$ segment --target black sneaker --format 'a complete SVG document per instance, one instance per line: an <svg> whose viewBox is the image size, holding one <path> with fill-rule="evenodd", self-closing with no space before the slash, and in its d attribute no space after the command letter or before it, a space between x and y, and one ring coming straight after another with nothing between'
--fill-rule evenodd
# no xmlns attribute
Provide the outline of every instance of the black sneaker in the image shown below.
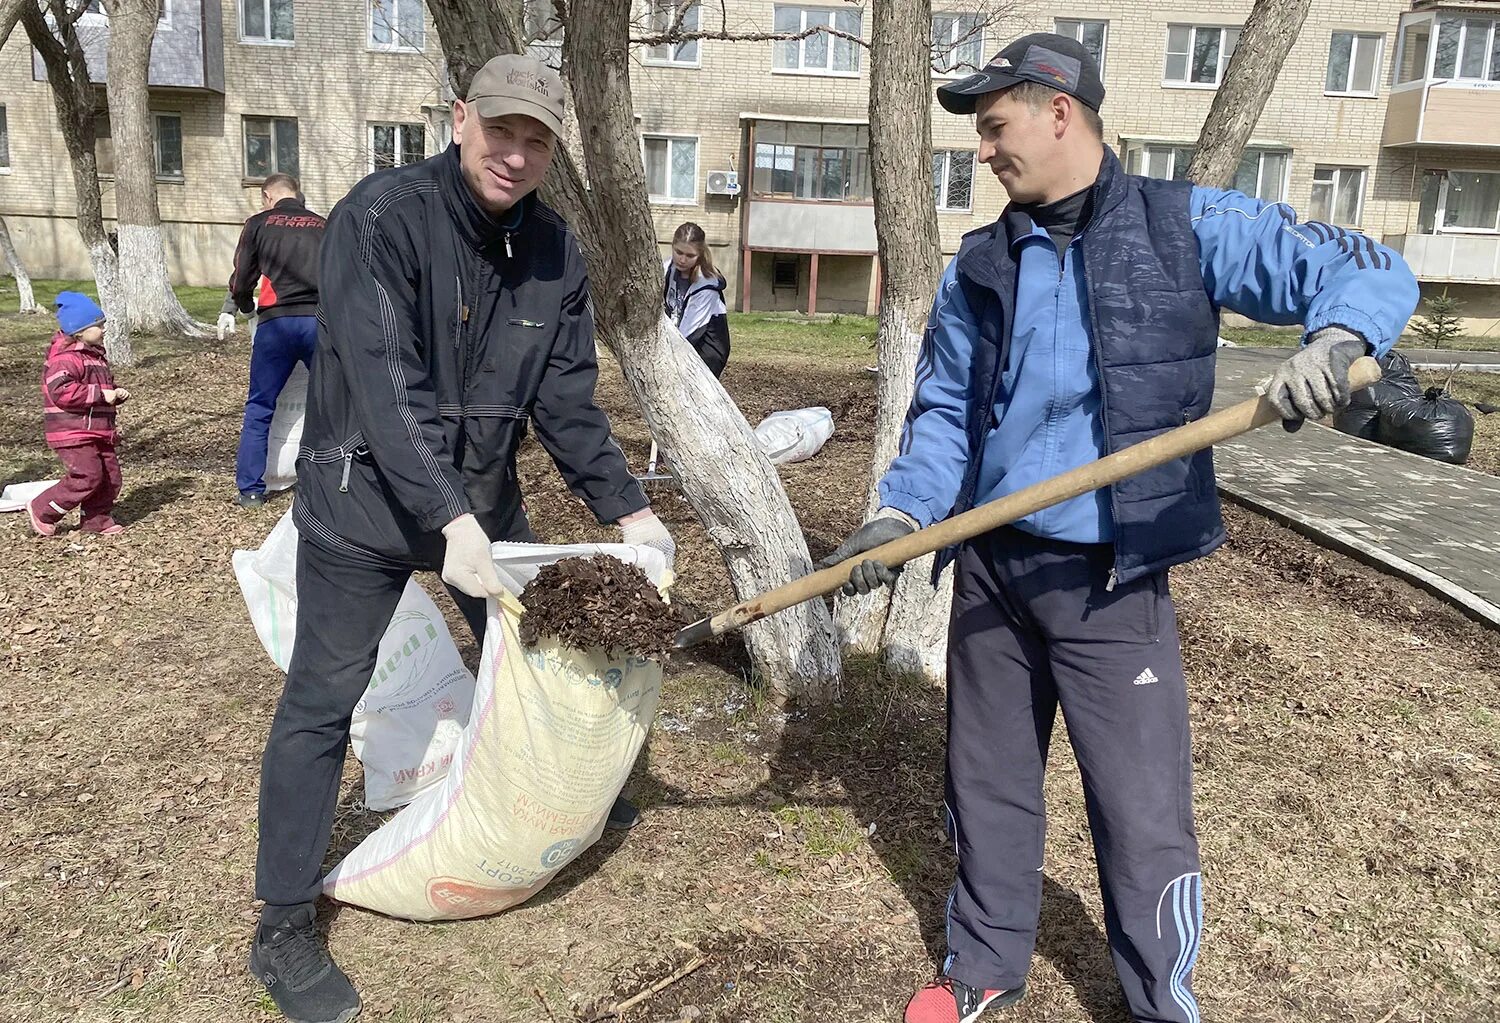
<svg viewBox="0 0 1500 1023"><path fill-rule="evenodd" d="M623 796L618 796L612 806L606 821L606 828L610 830L622 831L631 829L638 823L640 816L637 807Z"/></svg>
<svg viewBox="0 0 1500 1023"><path fill-rule="evenodd" d="M266 498L264 493L258 492L239 492L236 502L241 508L251 509L263 507L266 503Z"/></svg>
<svg viewBox="0 0 1500 1023"><path fill-rule="evenodd" d="M281 1013L293 1023L347 1023L360 1013L361 1001L351 982L329 956L315 927L316 909L309 905L296 909L284 922L269 927L263 924L258 928L252 947L249 963L251 973L264 985Z"/></svg>

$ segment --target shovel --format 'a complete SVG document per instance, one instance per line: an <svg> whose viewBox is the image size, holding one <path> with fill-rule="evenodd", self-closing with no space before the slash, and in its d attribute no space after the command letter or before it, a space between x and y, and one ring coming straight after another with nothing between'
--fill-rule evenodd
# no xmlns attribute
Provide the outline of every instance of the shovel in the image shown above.
<svg viewBox="0 0 1500 1023"><path fill-rule="evenodd" d="M675 648L683 649L737 629L805 601L833 593L848 581L851 571L864 560L879 560L890 568L972 538L1046 508L1228 440L1282 419L1263 394L1162 434L847 559L749 599L681 629L674 640ZM1350 392L1364 389L1382 379L1379 362L1369 356L1356 360L1349 369Z"/></svg>

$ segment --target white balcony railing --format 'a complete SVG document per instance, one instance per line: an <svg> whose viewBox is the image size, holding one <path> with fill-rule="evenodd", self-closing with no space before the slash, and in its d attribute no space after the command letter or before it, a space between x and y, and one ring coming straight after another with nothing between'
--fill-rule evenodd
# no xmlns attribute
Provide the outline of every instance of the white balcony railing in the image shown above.
<svg viewBox="0 0 1500 1023"><path fill-rule="evenodd" d="M1421 280L1444 282L1492 284L1500 283L1500 235L1479 235L1447 234L1439 235L1410 234L1385 236L1384 243L1402 254L1416 276Z"/></svg>

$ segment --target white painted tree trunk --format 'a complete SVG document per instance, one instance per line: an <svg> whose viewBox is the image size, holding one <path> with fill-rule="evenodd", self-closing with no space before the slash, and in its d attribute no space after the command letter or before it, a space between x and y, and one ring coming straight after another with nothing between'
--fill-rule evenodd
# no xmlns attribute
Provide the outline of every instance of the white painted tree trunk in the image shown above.
<svg viewBox="0 0 1500 1023"><path fill-rule="evenodd" d="M754 440L751 427L699 357L667 317L661 317L645 337L606 336L652 433L670 459L683 491L725 560L736 595L743 599L812 571L812 563L796 517L775 469ZM837 697L841 666L828 609L817 599L769 617L743 630L755 672L779 695L816 703Z"/></svg>
<svg viewBox="0 0 1500 1023"><path fill-rule="evenodd" d="M31 281L25 267L18 254L3 217L0 217L0 255L9 267L17 285L19 300L19 313L36 313L41 311L36 303Z"/></svg>
<svg viewBox="0 0 1500 1023"><path fill-rule="evenodd" d="M106 315L105 334L106 357L116 366L126 366L133 363L133 352L130 334L122 310L123 298L121 294L119 264L115 251L107 242L97 242L90 246L89 255L101 306Z"/></svg>
<svg viewBox="0 0 1500 1023"><path fill-rule="evenodd" d="M193 320L173 292L167 261L156 190L154 133L148 91L150 55L157 23L158 0L105 0L110 20L107 92L116 152L116 189L119 261L129 272L119 278L123 313L121 327L128 331L195 337L207 336L210 328Z"/></svg>

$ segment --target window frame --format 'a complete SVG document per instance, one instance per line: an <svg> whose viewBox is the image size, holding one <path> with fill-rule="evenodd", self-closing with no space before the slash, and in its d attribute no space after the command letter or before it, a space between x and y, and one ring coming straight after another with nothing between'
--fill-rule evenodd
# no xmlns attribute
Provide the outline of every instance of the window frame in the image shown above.
<svg viewBox="0 0 1500 1023"><path fill-rule="evenodd" d="M1247 145L1242 152L1240 164L1251 154L1255 154L1257 158L1257 179L1255 191L1245 193L1250 197L1266 203L1286 203L1289 189L1293 151L1289 149L1256 147ZM1265 173L1264 158L1269 155L1284 156L1284 160L1278 194L1279 198L1269 199L1260 195ZM1238 175L1239 163L1234 174Z"/></svg>
<svg viewBox="0 0 1500 1023"><path fill-rule="evenodd" d="M1451 175L1456 173L1463 174L1486 175L1500 177L1500 171L1492 168L1480 169L1473 169L1465 167L1453 167L1449 168L1431 168L1443 171L1434 219L1434 235L1464 235L1482 237L1493 237L1500 236L1500 201L1497 201L1496 214L1496 228L1449 227L1443 224L1447 209L1447 202L1451 185Z"/></svg>
<svg viewBox="0 0 1500 1023"><path fill-rule="evenodd" d="M1082 45L1083 26L1095 24L1102 26L1103 36L1098 63L1101 81L1106 73L1108 51L1110 39L1110 19L1086 17L1060 17L1054 16L1054 33L1076 40ZM1071 22L1079 26L1078 36L1073 36L1061 30L1060 23Z"/></svg>
<svg viewBox="0 0 1500 1023"><path fill-rule="evenodd" d="M366 34L365 38L366 50L370 52L406 54L423 53L427 48L426 17L426 7L422 0L365 0L366 14ZM415 3L421 8L423 32L422 40L419 46L412 46L403 40L396 27L400 20L399 5ZM396 20L392 22L392 43L380 43L374 39L374 16L377 4L389 3Z"/></svg>
<svg viewBox="0 0 1500 1023"><path fill-rule="evenodd" d="M300 178L300 124L297 116L289 116L269 114L241 113L242 183L246 186L262 184L272 173L288 173ZM248 165L248 145L247 122L252 119L269 121L271 126L271 147L272 167L267 175L258 177L251 174ZM277 126L281 123L289 123L296 126L297 138L297 157L298 167L288 170L277 165L277 155L278 145Z"/></svg>
<svg viewBox="0 0 1500 1023"><path fill-rule="evenodd" d="M4 157L0 162L0 175L10 175L13 171L13 165L10 153L10 131L8 121L7 103L0 103L0 128L4 129L0 132L0 136L4 141L4 146L0 148L0 157Z"/></svg>
<svg viewBox="0 0 1500 1023"><path fill-rule="evenodd" d="M283 40L268 36L251 36L246 34L244 14L251 3L259 3L265 15L268 34L272 23L271 6L277 0L239 0L238 34L238 42L243 45L290 47L295 46L295 19L296 4L295 0L286 0L293 12L293 33L291 38Z"/></svg>
<svg viewBox="0 0 1500 1023"><path fill-rule="evenodd" d="M1352 98L1375 98L1379 96L1383 79L1382 70L1383 65L1385 37L1384 33L1368 32L1351 29L1333 29L1330 33L1328 60L1325 64L1324 96ZM1346 74L1346 88L1337 90L1328 88L1327 77L1332 62L1334 39L1340 35L1352 36L1350 56ZM1373 40L1375 45L1375 55L1372 67L1371 83L1368 91L1347 87L1353 84L1360 40Z"/></svg>
<svg viewBox="0 0 1500 1023"><path fill-rule="evenodd" d="M1326 183L1318 181L1319 172L1331 172L1332 176L1326 184L1329 189L1328 209L1330 216L1323 218L1323 222L1343 227L1358 229L1363 219L1366 189L1369 178L1369 167L1362 165L1324 164L1314 164L1308 207L1308 217L1316 220L1312 210L1315 201L1314 196L1319 186ZM1337 208L1340 180L1340 175L1349 172L1358 173L1360 180L1354 219L1349 222L1340 221L1337 216Z"/></svg>
<svg viewBox="0 0 1500 1023"><path fill-rule="evenodd" d="M1435 13L1430 47L1429 76L1431 80L1451 82L1500 82L1500 67L1497 62L1500 52L1496 45L1496 34L1500 32L1500 17L1491 12L1476 12L1472 15L1463 12L1439 11ZM1469 37L1469 24L1474 21L1487 21L1483 54L1483 63L1478 76L1462 75L1465 46ZM1450 76L1437 76L1438 45L1443 24L1457 21L1460 29L1455 52L1454 74Z"/></svg>
<svg viewBox="0 0 1500 1023"><path fill-rule="evenodd" d="M185 181L186 154L185 137L182 127L183 117L180 111L164 111L150 110L152 133L154 172L155 180L160 182L181 183ZM178 123L179 160L183 169L177 174L167 174L162 171L161 134L158 125L161 118L174 118Z"/></svg>
<svg viewBox="0 0 1500 1023"><path fill-rule="evenodd" d="M396 128L396 144L391 167L408 166L410 162L417 162L428 157L427 137L428 133L428 125L418 122L366 121L366 139L368 155L368 173L388 168L377 167L374 135L378 127ZM403 136L409 129L417 129L423 133L422 154L416 161L401 161L400 157L405 151L403 144Z"/></svg>
<svg viewBox="0 0 1500 1023"><path fill-rule="evenodd" d="M861 46L840 37L824 34L829 46L829 68L809 67L805 62L805 49L810 36L795 40L798 50L798 64L794 67L777 67L776 62L779 42L772 42L771 73L785 75L810 75L826 77L859 79L864 72L860 58ZM783 9L793 9L799 11L799 33L807 30L807 16L809 12L828 13L831 18L840 13L852 13L858 17L857 34L863 40L865 8L861 7L839 6L826 6L817 4L775 3L773 7L773 26L775 21L775 11ZM851 70L837 70L832 68L832 51L835 44L847 41L852 48L855 67ZM836 28L836 22L832 19L827 27Z"/></svg>
<svg viewBox="0 0 1500 1023"><path fill-rule="evenodd" d="M679 141L691 141L693 145L694 164L693 177L693 194L688 197L679 197L651 192L651 183L647 174L648 204L660 206L701 206L699 195L699 184L701 176L701 136L694 134L653 131L639 133L639 142L643 171L646 169L646 139L665 140L668 144L667 169L667 187L671 188L672 143Z"/></svg>
<svg viewBox="0 0 1500 1023"><path fill-rule="evenodd" d="M938 184L938 203L936 208L939 213L973 213L975 181L977 170L977 151L960 149L934 149L934 156L940 153L944 155L942 182ZM949 204L949 189L954 155L967 154L970 159L969 200L966 206L960 207Z"/></svg>
<svg viewBox="0 0 1500 1023"><path fill-rule="evenodd" d="M686 68L702 68L702 39L695 39L680 43L666 43L653 47L642 47L641 62L648 66ZM669 16L674 12L677 5L669 0L645 0L647 24L651 32L663 32L671 23L658 24L657 16L664 13ZM688 27L685 13L683 30L690 32L702 31L702 0L694 0L689 9L693 17L693 27ZM680 47L692 45L694 56L692 60L680 60L670 55ZM653 56L654 51L668 49L669 56L665 58Z"/></svg>
<svg viewBox="0 0 1500 1023"><path fill-rule="evenodd" d="M975 67L971 69L956 69L945 71L939 70L934 64L936 52L930 52L929 63L932 78L946 80L963 78L983 67L985 63L985 26L983 12L957 9L949 10L935 10L931 10L930 38L931 42L930 50L936 51L938 45L935 33L935 23L939 17L949 17L955 19L954 26L958 24L957 19L968 18L979 19L976 44L978 53L978 59ZM951 36L944 45L950 48L950 53L957 49L957 43L953 42Z"/></svg>
<svg viewBox="0 0 1500 1023"><path fill-rule="evenodd" d="M1224 53L1224 33L1232 31L1236 33L1236 50L1244 25L1206 23L1170 22L1165 27L1161 87L1176 89L1217 90L1222 84L1232 53L1227 58ZM1215 79L1212 83L1191 81L1192 61L1197 35L1201 31L1216 31L1220 33L1218 63L1216 67ZM1188 49L1186 53L1185 75L1189 76L1181 80L1169 79L1167 75L1167 64L1171 54L1171 33L1173 28L1187 28L1189 32Z"/></svg>

